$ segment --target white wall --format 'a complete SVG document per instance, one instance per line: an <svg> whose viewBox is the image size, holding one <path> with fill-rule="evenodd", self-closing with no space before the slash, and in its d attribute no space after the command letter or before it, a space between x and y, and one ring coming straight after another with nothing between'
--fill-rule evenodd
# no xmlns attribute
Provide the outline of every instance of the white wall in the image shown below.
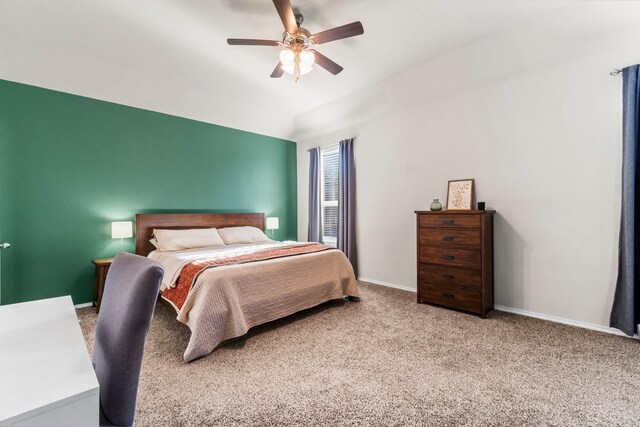
<svg viewBox="0 0 640 427"><path fill-rule="evenodd" d="M345 137L356 136L357 210L360 278L416 289L416 254L414 210L427 209L433 197L445 201L448 179L476 178L477 199L498 211L495 220L495 292L497 305L603 326L607 325L616 279L621 170L621 77L608 76L611 69L640 62L638 46L640 31L628 26L639 16L637 5L618 6L605 10L594 4L579 12L567 11L493 37L423 65L306 115L298 125L298 167L299 239L307 239L308 147L334 143Z"/></svg>

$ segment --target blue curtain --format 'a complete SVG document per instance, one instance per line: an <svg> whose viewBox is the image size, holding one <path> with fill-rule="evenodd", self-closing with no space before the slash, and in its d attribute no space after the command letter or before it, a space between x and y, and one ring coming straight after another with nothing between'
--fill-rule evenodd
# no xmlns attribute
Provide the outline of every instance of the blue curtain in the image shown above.
<svg viewBox="0 0 640 427"><path fill-rule="evenodd" d="M355 220L356 204L355 194L356 190L353 139L348 139L340 141L339 150L339 192L338 207L339 211L338 216L337 247L344 252L353 267L356 278L358 273L357 265L356 224Z"/></svg>
<svg viewBox="0 0 640 427"><path fill-rule="evenodd" d="M307 238L309 242L320 242L321 240L320 210L319 205L319 152L318 148L314 148L308 151L310 155L309 174L309 207L308 236Z"/></svg>
<svg viewBox="0 0 640 427"><path fill-rule="evenodd" d="M610 320L610 326L619 329L631 337L637 330L637 326L640 322L640 288L639 277L636 270L640 253L640 248L636 249L640 236L638 231L640 210L639 201L640 179L638 167L638 146L640 142L639 124L640 120L640 85L639 64L623 69L623 149L622 172L622 206L619 241L618 275L613 305Z"/></svg>

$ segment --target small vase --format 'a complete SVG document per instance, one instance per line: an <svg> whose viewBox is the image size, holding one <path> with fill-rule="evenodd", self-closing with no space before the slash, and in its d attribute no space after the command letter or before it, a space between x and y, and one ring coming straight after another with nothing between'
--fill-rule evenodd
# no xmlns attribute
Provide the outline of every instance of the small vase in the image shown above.
<svg viewBox="0 0 640 427"><path fill-rule="evenodd" d="M442 210L442 206L438 199L434 199L430 206L430 210L433 211L440 211Z"/></svg>

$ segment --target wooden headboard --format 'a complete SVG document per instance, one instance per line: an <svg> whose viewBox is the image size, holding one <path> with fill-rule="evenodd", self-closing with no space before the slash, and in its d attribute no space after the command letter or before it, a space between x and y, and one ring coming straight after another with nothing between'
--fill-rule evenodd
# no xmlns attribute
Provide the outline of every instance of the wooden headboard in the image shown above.
<svg viewBox="0 0 640 427"><path fill-rule="evenodd" d="M220 228L238 226L251 226L256 227L264 231L264 213L178 213L174 214L136 214L136 254L146 256L155 249L149 241L152 237L154 229L177 229L200 228Z"/></svg>

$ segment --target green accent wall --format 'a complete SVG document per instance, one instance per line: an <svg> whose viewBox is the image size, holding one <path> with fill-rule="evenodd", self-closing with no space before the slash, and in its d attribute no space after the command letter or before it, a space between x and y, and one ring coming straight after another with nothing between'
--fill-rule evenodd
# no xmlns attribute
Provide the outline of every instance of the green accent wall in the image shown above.
<svg viewBox="0 0 640 427"><path fill-rule="evenodd" d="M135 213L190 212L260 212L280 218L280 229L276 231L276 240L296 239L296 145L290 141L11 82L0 80L0 242L11 242L11 249L1 250L1 303L6 304L71 294L75 304L91 302L93 289L93 258L112 256L120 250L121 241L110 238L111 221L135 221ZM125 251L134 252L134 239L125 239Z"/></svg>

